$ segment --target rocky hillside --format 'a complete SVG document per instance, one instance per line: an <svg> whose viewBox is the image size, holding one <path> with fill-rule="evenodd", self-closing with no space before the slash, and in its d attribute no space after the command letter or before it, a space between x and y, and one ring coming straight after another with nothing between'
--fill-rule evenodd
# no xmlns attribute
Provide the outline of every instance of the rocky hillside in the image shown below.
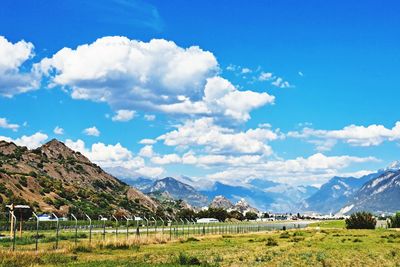
<svg viewBox="0 0 400 267"><path fill-rule="evenodd" d="M346 214L350 214L357 211L369 211L377 214L386 213L393 213L400 210L400 170L389 170L372 180L363 185L361 188L341 210L339 213Z"/></svg>
<svg viewBox="0 0 400 267"><path fill-rule="evenodd" d="M180 199L183 200L193 207L202 207L208 205L208 201L207 197L199 193L196 189L191 186L181 182L171 177L167 177L156 181L151 186L144 191L146 193L156 193L154 192L168 193L173 199L178 200Z"/></svg>
<svg viewBox="0 0 400 267"><path fill-rule="evenodd" d="M3 210L5 204L11 203L18 204L28 204L38 211L51 212L56 212L60 214L65 214L69 212L90 214L95 215L112 213L116 211L127 213L132 212L148 212L156 210L157 204L150 198L139 191L131 187L105 172L98 166L90 161L80 153L70 149L61 142L55 139L36 149L30 151L25 147L20 147L10 142L0 141L0 196Z"/></svg>
<svg viewBox="0 0 400 267"><path fill-rule="evenodd" d="M225 197L221 195L215 197L209 206L211 208L221 208L226 210L231 209L235 208L234 207L233 203L230 201Z"/></svg>
<svg viewBox="0 0 400 267"><path fill-rule="evenodd" d="M251 206L250 205L245 199L241 199L235 204L233 209L238 211L244 214L248 212L252 212L257 213L260 212L255 208Z"/></svg>

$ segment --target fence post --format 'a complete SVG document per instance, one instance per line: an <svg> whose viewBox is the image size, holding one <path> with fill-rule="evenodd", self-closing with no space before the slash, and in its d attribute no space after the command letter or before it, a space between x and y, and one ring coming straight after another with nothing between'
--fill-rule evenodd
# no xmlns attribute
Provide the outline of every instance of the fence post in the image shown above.
<svg viewBox="0 0 400 267"><path fill-rule="evenodd" d="M112 218L116 221L116 227L115 229L116 241L118 237L118 225L119 223L117 218L113 215L112 214Z"/></svg>
<svg viewBox="0 0 400 267"><path fill-rule="evenodd" d="M190 222L186 217L185 220L186 220L188 225L188 229L187 234L189 238L190 232Z"/></svg>
<svg viewBox="0 0 400 267"><path fill-rule="evenodd" d="M75 221L75 247L77 244L77 235L78 227L78 223L77 219L74 214L71 213L71 215Z"/></svg>
<svg viewBox="0 0 400 267"><path fill-rule="evenodd" d="M90 217L86 214L85 215L86 217L89 221L89 244L91 244L92 234L92 221Z"/></svg>
<svg viewBox="0 0 400 267"><path fill-rule="evenodd" d="M149 235L149 227L148 220L144 215L143 217L146 221L146 228L147 238Z"/></svg>
<svg viewBox="0 0 400 267"><path fill-rule="evenodd" d="M13 240L12 251L15 251L16 241L16 231L17 219L15 215L14 216L14 211L11 211L10 214L12 216L12 220L13 222L11 232L12 230L12 236Z"/></svg>
<svg viewBox="0 0 400 267"><path fill-rule="evenodd" d="M172 223L173 221L171 220L173 219L168 216L167 217L168 218L170 225L169 224L170 228L170 232L169 230L170 234L170 240L172 240Z"/></svg>
<svg viewBox="0 0 400 267"><path fill-rule="evenodd" d="M162 222L162 236L164 236L164 230L165 224L164 220L160 217L159 218Z"/></svg>
<svg viewBox="0 0 400 267"><path fill-rule="evenodd" d="M139 222L141 219L139 215L137 219L135 218L137 217L134 217L136 221L136 228L137 226L136 231L136 236L139 237L140 235Z"/></svg>
<svg viewBox="0 0 400 267"><path fill-rule="evenodd" d="M185 228L185 224L183 220L183 219L180 218L180 220L182 223L182 236L184 237L185 236L185 232L183 231L185 231L184 226Z"/></svg>
<svg viewBox="0 0 400 267"><path fill-rule="evenodd" d="M127 227L126 232L126 239L128 239L129 233L129 220L131 220L124 215L123 217L126 219L126 229Z"/></svg>
<svg viewBox="0 0 400 267"><path fill-rule="evenodd" d="M55 249L58 249L58 245L59 231L59 220L58 216L54 213L52 214L56 219L57 223L56 224L56 240Z"/></svg>
<svg viewBox="0 0 400 267"><path fill-rule="evenodd" d="M99 215L101 221L102 219L103 223L103 241L105 241L105 237L106 233L105 228L106 227L105 224L105 218L101 215Z"/></svg>
<svg viewBox="0 0 400 267"><path fill-rule="evenodd" d="M152 218L155 224L155 237L157 234L157 222L155 218L153 216Z"/></svg>
<svg viewBox="0 0 400 267"><path fill-rule="evenodd" d="M36 251L38 250L38 246L39 230L39 218L35 212L32 212L36 219L36 230L35 245L35 249Z"/></svg>

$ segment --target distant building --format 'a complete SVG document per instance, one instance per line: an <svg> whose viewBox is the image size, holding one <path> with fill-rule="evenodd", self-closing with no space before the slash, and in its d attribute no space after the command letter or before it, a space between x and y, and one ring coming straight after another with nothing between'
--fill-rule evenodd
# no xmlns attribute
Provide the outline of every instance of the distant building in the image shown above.
<svg viewBox="0 0 400 267"><path fill-rule="evenodd" d="M213 218L200 218L202 219L197 219L197 223L214 223L219 222L217 219Z"/></svg>

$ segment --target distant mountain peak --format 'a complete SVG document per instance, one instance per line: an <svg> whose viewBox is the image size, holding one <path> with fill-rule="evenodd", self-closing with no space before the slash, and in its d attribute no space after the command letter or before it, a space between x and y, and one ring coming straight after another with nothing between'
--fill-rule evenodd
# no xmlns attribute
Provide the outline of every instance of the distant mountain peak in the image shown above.
<svg viewBox="0 0 400 267"><path fill-rule="evenodd" d="M195 188L172 177L166 177L155 181L144 190L145 193L162 193L167 192L173 199L178 200L180 199L185 201L192 206L197 207L202 207L207 205L208 201L207 197L199 193ZM131 185L135 185L135 181L132 181Z"/></svg>
<svg viewBox="0 0 400 267"><path fill-rule="evenodd" d="M232 202L230 201L225 197L221 195L219 195L215 197L209 206L211 208L222 208L226 210L228 209L232 209L234 206Z"/></svg>
<svg viewBox="0 0 400 267"><path fill-rule="evenodd" d="M383 170L386 171L395 171L400 170L400 160L397 160L392 162Z"/></svg>

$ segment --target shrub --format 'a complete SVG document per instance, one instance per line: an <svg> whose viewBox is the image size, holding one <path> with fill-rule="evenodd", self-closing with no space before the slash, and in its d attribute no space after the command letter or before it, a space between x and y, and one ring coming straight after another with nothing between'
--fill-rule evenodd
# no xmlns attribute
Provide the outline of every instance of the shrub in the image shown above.
<svg viewBox="0 0 400 267"><path fill-rule="evenodd" d="M192 256L189 256L181 252L178 258L178 263L181 265L201 265L201 264L200 260L196 257Z"/></svg>
<svg viewBox="0 0 400 267"><path fill-rule="evenodd" d="M267 240L266 246L278 246L278 242L274 239L275 238L269 237Z"/></svg>
<svg viewBox="0 0 400 267"><path fill-rule="evenodd" d="M400 228L400 212L397 212L394 216L390 217L390 218L389 225L388 223L389 228Z"/></svg>
<svg viewBox="0 0 400 267"><path fill-rule="evenodd" d="M376 220L371 213L367 212L356 212L358 213L354 213L345 221L346 223L346 228L349 229L375 229L376 224Z"/></svg>
<svg viewBox="0 0 400 267"><path fill-rule="evenodd" d="M290 238L290 234L288 232L284 232L280 234L280 238L286 238L284 239L289 238Z"/></svg>
<svg viewBox="0 0 400 267"><path fill-rule="evenodd" d="M25 176L21 176L19 179L19 183L24 187L27 187L28 184L27 179Z"/></svg>
<svg viewBox="0 0 400 267"><path fill-rule="evenodd" d="M33 171L31 171L30 173L29 171L29 176L36 178L37 178L37 173Z"/></svg>

